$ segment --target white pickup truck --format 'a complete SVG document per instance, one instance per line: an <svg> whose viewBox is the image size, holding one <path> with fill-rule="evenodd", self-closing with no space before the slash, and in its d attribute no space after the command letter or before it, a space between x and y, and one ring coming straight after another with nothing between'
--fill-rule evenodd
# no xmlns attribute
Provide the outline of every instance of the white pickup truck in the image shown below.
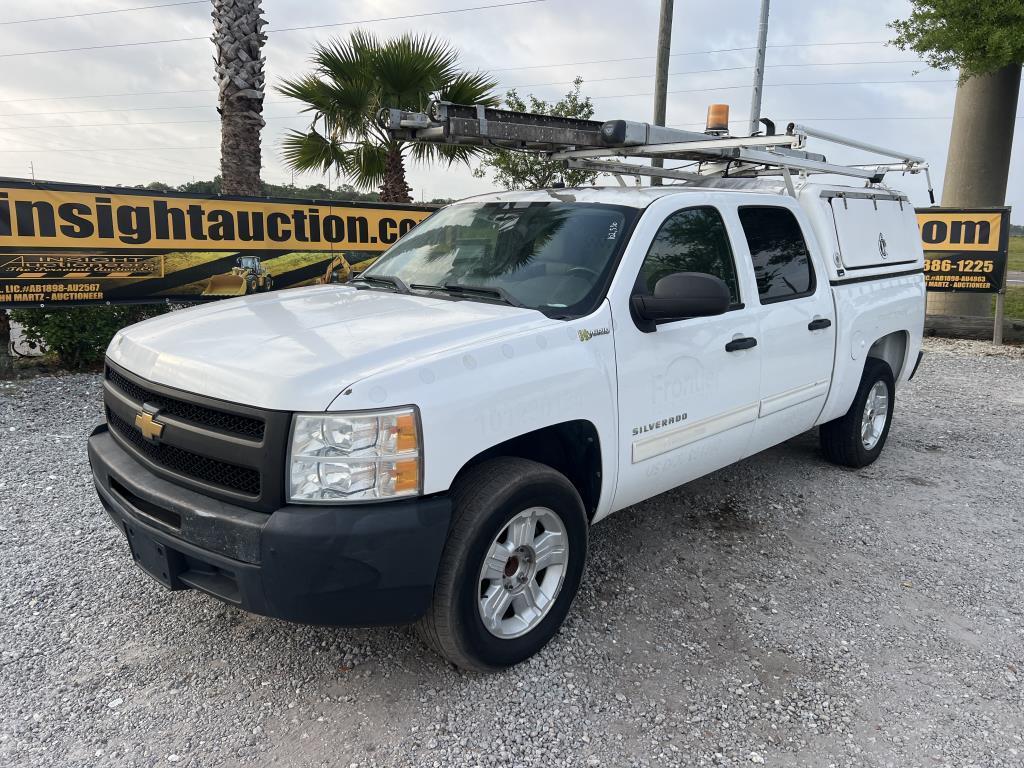
<svg viewBox="0 0 1024 768"><path fill-rule="evenodd" d="M561 189L491 194L448 205L411 231L354 282L253 295L157 317L120 332L109 346L104 383L106 422L90 436L89 453L100 498L142 568L169 589L196 588L254 613L332 626L416 623L425 640L453 663L478 671L505 668L534 654L559 630L583 577L590 525L615 512L818 427L824 456L837 464L860 468L877 459L890 429L896 388L912 376L920 359L925 297L921 247L912 206L901 193L879 187L843 187L801 181L794 190L770 180L716 180L678 187Z"/></svg>

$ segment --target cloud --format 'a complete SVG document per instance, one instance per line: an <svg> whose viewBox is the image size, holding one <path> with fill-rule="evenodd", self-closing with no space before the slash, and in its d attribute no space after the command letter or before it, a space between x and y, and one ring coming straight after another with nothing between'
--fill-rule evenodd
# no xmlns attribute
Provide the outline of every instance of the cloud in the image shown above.
<svg viewBox="0 0 1024 768"><path fill-rule="evenodd" d="M219 132L212 69L213 44L204 40L0 59L6 71L0 86L0 130L4 150L34 150L0 153L0 174L25 177L32 162L37 178L107 184L174 183L215 175L219 165ZM948 143L955 86L955 74L936 72L916 62L916 56L880 44L832 45L850 41L884 41L892 35L885 24L910 12L906 0L832 0L826 3L775 2L771 13L763 112L781 125L793 119L880 144L887 144L928 157L939 189ZM543 3L364 25L383 36L412 30L444 37L459 49L464 67L493 71L504 89L511 86L550 100L565 92L576 74L584 76L584 92L595 97L598 119L650 119L658 3L654 0L624 4L607 0L549 0ZM737 132L748 112L758 4L756 0L689 1L676 4L668 123L698 128L710 102L730 102ZM209 4L201 4L0 27L0 52L6 53L210 35ZM487 4L481 0L387 0L335 3L264 0L269 29L384 17ZM347 34L354 26L270 34L266 48L268 83L305 71L312 42ZM283 131L307 124L297 107L272 91L267 96L263 152L264 178L277 184L292 179L278 156ZM458 197L489 190L490 182L472 177L467 168L412 167L409 174L415 196ZM43 4L29 0L4 2L3 20L111 9L109 0L67 0ZM1011 177L1008 203L1024 207L1024 178ZM918 203L927 202L921 178L898 181ZM195 92L130 96L96 96L154 91ZM1012 167L1023 167L1018 140ZM853 154L839 151L829 159L844 160ZM902 64L852 63L897 60ZM819 45L779 47L808 41ZM699 72L739 66L735 71ZM729 47L743 50L702 53ZM573 64L612 59L634 60Z"/></svg>

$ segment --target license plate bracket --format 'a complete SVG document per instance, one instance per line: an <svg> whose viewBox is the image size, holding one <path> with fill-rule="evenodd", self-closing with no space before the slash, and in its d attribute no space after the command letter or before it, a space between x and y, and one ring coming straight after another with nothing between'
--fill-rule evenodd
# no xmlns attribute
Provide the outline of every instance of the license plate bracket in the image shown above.
<svg viewBox="0 0 1024 768"><path fill-rule="evenodd" d="M179 590L189 588L177 577L184 569L184 559L181 553L167 547L161 542L149 536L138 526L126 521L124 528L131 554L137 565L148 575L169 590Z"/></svg>

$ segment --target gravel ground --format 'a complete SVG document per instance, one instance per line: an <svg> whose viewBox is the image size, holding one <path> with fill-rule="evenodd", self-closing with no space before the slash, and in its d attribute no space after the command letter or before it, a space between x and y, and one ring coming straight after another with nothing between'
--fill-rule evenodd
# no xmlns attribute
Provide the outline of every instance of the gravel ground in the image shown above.
<svg viewBox="0 0 1024 768"><path fill-rule="evenodd" d="M1024 764L1024 509L1024 351L995 352L985 343L928 340L924 368L900 395L890 442L880 461L864 471L843 471L821 461L813 433L614 516L595 527L585 584L563 631L540 656L503 675L479 676L456 671L423 649L406 629L340 630L305 627L250 616L195 593L168 594L140 574L93 496L83 440L99 417L99 377L90 374L0 384L0 665L0 764L22 766L173 765L509 766L1019 766Z"/></svg>

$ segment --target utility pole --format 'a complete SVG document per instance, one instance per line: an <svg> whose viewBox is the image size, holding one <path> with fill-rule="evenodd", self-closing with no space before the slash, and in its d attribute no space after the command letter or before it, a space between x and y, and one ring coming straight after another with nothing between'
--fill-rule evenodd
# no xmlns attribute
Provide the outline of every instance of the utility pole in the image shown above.
<svg viewBox="0 0 1024 768"><path fill-rule="evenodd" d="M653 124L663 127L666 123L668 74L669 64L674 0L661 0L657 47L654 112ZM656 158L652 160L652 167L663 168L663 159ZM651 181L652 185L661 185L663 180L659 177L653 177Z"/></svg>
<svg viewBox="0 0 1024 768"><path fill-rule="evenodd" d="M757 50L754 71L754 77L749 115L749 134L752 135L758 132L761 108L768 26L770 0L761 0L760 21L759 19Z"/></svg>

